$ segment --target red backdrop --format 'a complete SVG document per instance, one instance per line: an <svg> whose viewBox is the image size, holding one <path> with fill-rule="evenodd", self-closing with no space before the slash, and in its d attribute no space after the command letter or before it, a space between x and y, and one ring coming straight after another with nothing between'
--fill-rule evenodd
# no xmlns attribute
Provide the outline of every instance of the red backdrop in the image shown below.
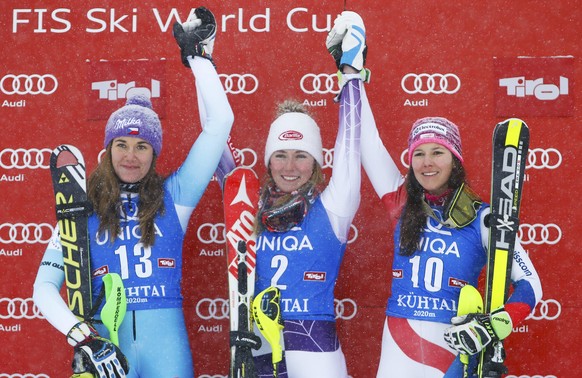
<svg viewBox="0 0 582 378"><path fill-rule="evenodd" d="M236 117L232 137L247 164L263 175L262 157L265 137L277 103L290 97L305 102L311 109L323 130L327 175L337 126L337 106L331 101L336 90L333 63L324 46L325 34L344 5L342 1L216 1L169 5L162 0L127 1L108 6L96 1L24 1L1 3L0 32L3 53L0 59L0 323L0 377L69 377L71 350L64 338L45 321L31 302L35 274L55 222L48 166L50 151L60 143L74 144L84 152L89 172L95 167L102 147L104 124L110 112L123 104L129 91L149 91L164 126L164 148L159 167L165 174L177 168L200 129L192 74L182 66L170 29L174 19L186 20L191 8L204 4L214 12L220 25L214 56ZM489 192L491 135L494 124L514 115L528 122L532 136L522 206L521 237L543 281L543 301L525 323L507 341L510 377L578 377L579 365L575 357L582 341L582 331L577 320L581 299L577 286L582 277L576 266L576 221L580 208L576 195L581 115L577 98L582 10L577 0L556 0L552 2L511 1L463 2L352 0L346 6L360 13L366 22L372 80L366 87L383 141L399 162L404 151L408 131L415 118L431 115L447 116L460 126L469 176L474 187L487 199ZM339 333L352 378L375 377L390 274L391 238L379 200L365 177L362 188L362 201L336 289ZM213 181L191 219L185 248L184 287L185 308L198 378L225 377L228 369L228 321L220 303L227 298L225 250L220 189Z"/></svg>

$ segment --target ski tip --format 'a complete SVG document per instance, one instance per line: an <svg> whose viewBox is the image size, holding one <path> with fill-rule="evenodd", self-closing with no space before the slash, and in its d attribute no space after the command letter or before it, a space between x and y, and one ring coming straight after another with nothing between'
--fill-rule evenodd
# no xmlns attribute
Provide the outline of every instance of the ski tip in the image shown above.
<svg viewBox="0 0 582 378"><path fill-rule="evenodd" d="M59 146L53 150L52 165L56 168L61 168L66 166L70 166L83 165L84 163L83 158L80 152L75 146L69 145L64 144Z"/></svg>
<svg viewBox="0 0 582 378"><path fill-rule="evenodd" d="M526 122L520 118L512 117L513 118L509 118L499 124L506 124L511 126L518 127L528 128L528 126Z"/></svg>
<svg viewBox="0 0 582 378"><path fill-rule="evenodd" d="M56 162L56 168L60 168L66 166L73 166L79 164L79 162L77 158L72 152L68 151L63 151L58 154Z"/></svg>

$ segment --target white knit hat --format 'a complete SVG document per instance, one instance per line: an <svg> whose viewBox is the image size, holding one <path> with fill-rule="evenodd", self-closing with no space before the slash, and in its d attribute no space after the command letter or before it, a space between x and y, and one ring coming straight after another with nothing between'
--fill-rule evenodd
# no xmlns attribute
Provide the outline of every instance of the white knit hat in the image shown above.
<svg viewBox="0 0 582 378"><path fill-rule="evenodd" d="M316 123L309 115L298 112L289 112L281 115L271 124L265 147L265 153L264 157L265 165L268 167L271 155L276 151L290 149L299 150L307 152L318 162L320 166L323 166L323 159L322 142L319 128Z"/></svg>

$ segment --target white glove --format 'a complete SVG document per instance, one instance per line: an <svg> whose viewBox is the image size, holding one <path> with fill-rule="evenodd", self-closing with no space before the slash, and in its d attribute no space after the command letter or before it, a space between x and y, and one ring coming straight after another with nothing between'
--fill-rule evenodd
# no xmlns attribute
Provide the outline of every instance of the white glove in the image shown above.
<svg viewBox="0 0 582 378"><path fill-rule="evenodd" d="M365 61L367 48L366 43L365 28L363 20L357 13L350 11L344 11L335 19L333 28L328 34L326 41L326 47L335 60L338 68L339 69L346 64L351 66L358 71L362 71Z"/></svg>
<svg viewBox="0 0 582 378"><path fill-rule="evenodd" d="M445 330L444 338L450 348L464 354L474 355L482 350L491 343L505 338L512 332L512 322L508 313L501 308L489 314L471 314L455 317L451 319L453 325Z"/></svg>

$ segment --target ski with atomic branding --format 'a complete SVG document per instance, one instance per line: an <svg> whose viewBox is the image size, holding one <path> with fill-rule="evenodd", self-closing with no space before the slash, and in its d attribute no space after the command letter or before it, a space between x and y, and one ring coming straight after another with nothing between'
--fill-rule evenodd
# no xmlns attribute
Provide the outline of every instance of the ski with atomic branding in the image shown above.
<svg viewBox="0 0 582 378"><path fill-rule="evenodd" d="M251 306L254 292L256 257L256 236L254 232L254 225L259 197L259 183L257 175L253 170L243 167L237 167L225 177L223 195L225 219L225 229L227 245L227 259L230 314L230 345L231 349L230 378L257 378L251 350L260 348L261 340L253 333L253 323L251 313Z"/></svg>
<svg viewBox="0 0 582 378"><path fill-rule="evenodd" d="M489 225L490 229L484 307L484 312L488 313L504 305L508 297L511 282L510 278L515 242L518 233L520 204L522 193L524 176L529 145L529 128L521 119L512 118L496 125L493 135L493 150L491 192ZM502 341L497 341L489 345L481 352L479 360L478 373L479 378L497 378L508 372L504 364L505 358L505 352Z"/></svg>
<svg viewBox="0 0 582 378"><path fill-rule="evenodd" d="M92 308L91 275L88 230L88 215L91 208L88 201L86 186L86 172L84 159L80 151L72 145L61 145L52 151L50 162L50 168L56 204L56 216L58 224L63 255L67 297L69 309L81 320L87 320L90 315Z"/></svg>

